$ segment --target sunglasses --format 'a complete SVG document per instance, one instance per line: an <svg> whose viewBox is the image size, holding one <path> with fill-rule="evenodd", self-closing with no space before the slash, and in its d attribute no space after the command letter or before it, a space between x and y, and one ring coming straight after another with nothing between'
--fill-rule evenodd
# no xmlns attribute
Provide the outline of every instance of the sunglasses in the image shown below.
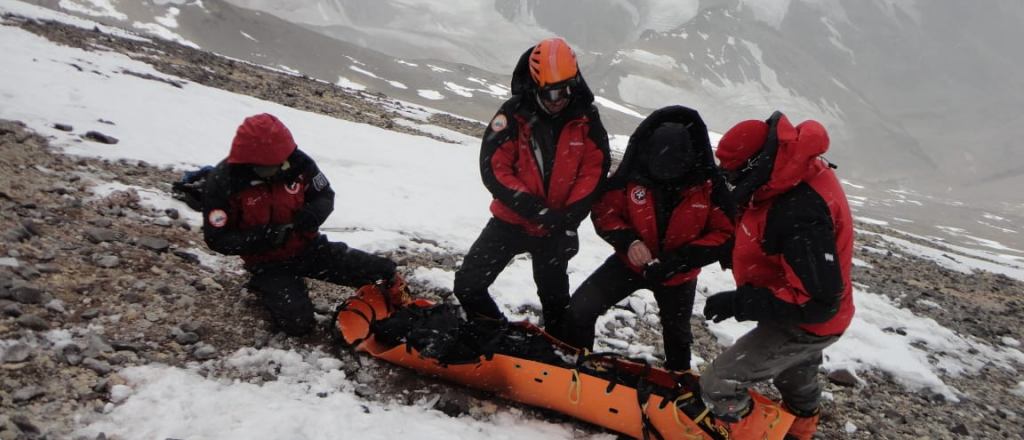
<svg viewBox="0 0 1024 440"><path fill-rule="evenodd" d="M256 165L252 167L254 171L259 177L264 178L269 178L274 176L279 172L288 170L290 167L289 161L285 161L280 165L276 165L266 166Z"/></svg>
<svg viewBox="0 0 1024 440"><path fill-rule="evenodd" d="M548 85L547 87L541 88L538 92L540 99L547 102L556 102L567 99L571 96L573 87L578 83L575 79L570 79L554 84Z"/></svg>

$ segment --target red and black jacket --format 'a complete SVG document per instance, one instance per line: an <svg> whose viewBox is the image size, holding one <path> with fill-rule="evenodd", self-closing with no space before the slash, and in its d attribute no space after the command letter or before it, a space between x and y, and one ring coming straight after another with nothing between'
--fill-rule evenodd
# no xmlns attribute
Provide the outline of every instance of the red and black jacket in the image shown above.
<svg viewBox="0 0 1024 440"><path fill-rule="evenodd" d="M318 228L333 211L335 194L328 181L312 159L296 148L288 158L289 168L270 179L260 179L250 166L222 161L210 173L204 190L203 205L204 222L203 229L205 242L213 251L228 255L239 255L247 265L283 260L301 255L319 235ZM271 238L275 228L290 223L296 227L279 247L275 247Z"/></svg>
<svg viewBox="0 0 1024 440"><path fill-rule="evenodd" d="M738 318L761 321L776 321L794 324L811 333L822 336L842 334L848 327L854 314L851 275L854 236L852 216L841 184L829 164L818 156L828 149L828 137L824 128L816 121L808 121L794 127L785 116L779 114L770 121L769 142L777 142L776 155L770 165L770 178L752 191L737 222L733 263L734 277L739 290L741 309L737 313Z"/></svg>
<svg viewBox="0 0 1024 440"><path fill-rule="evenodd" d="M606 178L610 163L608 135L593 104L594 96L581 77L574 88L568 106L557 115L548 115L536 101L534 90L527 71L526 52L513 74L513 97L503 104L486 130L481 145L480 166L482 181L494 198L490 209L495 218L524 228L530 235L545 236L557 229L575 230L590 211Z"/></svg>
<svg viewBox="0 0 1024 440"><path fill-rule="evenodd" d="M644 268L632 265L627 256L630 245L637 240L642 241L668 270L669 278L660 281L665 285L678 285L697 278L702 266L727 259L731 245L733 208L727 189L714 161L706 126L697 111L681 106L672 106L655 111L639 125L631 137L622 161L611 178L607 189L593 208L591 218L599 235L614 247L621 261L637 273L642 274ZM687 173L684 180L671 185L657 182L648 176L642 150L653 129L664 123L680 123L687 127L691 140L691 146L698 155L697 165Z"/></svg>

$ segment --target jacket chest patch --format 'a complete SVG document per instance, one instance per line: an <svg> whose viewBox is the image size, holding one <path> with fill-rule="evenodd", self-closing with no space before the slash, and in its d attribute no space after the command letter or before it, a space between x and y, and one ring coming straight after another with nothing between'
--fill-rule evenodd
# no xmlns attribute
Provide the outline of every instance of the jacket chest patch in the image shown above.
<svg viewBox="0 0 1024 440"><path fill-rule="evenodd" d="M210 224L214 227L219 228L225 226L227 222L228 216L225 210L217 209L210 212L208 216L208 220Z"/></svg>
<svg viewBox="0 0 1024 440"><path fill-rule="evenodd" d="M646 188L642 187L636 187L631 190L630 194L630 198L633 203L639 205L643 205L647 203L647 193Z"/></svg>
<svg viewBox="0 0 1024 440"><path fill-rule="evenodd" d="M301 190L302 186L300 182L298 181L285 185L285 189L288 194L292 194L293 195L298 194Z"/></svg>

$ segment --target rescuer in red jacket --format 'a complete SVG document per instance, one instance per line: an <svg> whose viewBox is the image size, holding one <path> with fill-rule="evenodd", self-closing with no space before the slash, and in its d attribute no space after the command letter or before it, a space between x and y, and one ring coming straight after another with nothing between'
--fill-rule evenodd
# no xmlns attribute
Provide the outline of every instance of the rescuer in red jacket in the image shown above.
<svg viewBox="0 0 1024 440"><path fill-rule="evenodd" d="M593 104L594 96L580 74L575 55L564 40L553 38L541 42L523 53L513 73L511 88L513 96L501 106L485 131L480 151L480 170L483 183L494 197L490 209L492 216L469 251L455 276L453 292L470 318L503 319L504 315L487 290L508 263L518 254L529 253L532 258L534 279L543 309L544 326L551 326L560 319L569 301L568 261L578 252L577 227L588 214L606 177L610 163L607 133Z"/></svg>
<svg viewBox="0 0 1024 440"><path fill-rule="evenodd" d="M228 157L214 168L207 177L202 197L204 239L211 249L224 255L239 255L251 277L247 287L258 295L280 330L291 336L308 334L316 325L313 307L304 278L311 278L353 287L379 282L387 285L392 300L396 303L408 298L405 284L396 271L396 264L389 259L375 256L348 246L341 242L330 242L317 229L333 211L335 194L326 177L310 157L298 149L288 128L273 115L261 114L246 118L238 128Z"/></svg>
<svg viewBox="0 0 1024 440"><path fill-rule="evenodd" d="M734 189L732 195L738 206L732 267L737 289L709 296L704 309L705 316L717 323L734 316L738 321L756 321L758 325L713 360L701 378L702 398L713 414L737 436L751 412L751 401L747 389L757 382L772 380L782 397L784 407L798 417L785 438L793 440L810 440L817 427L822 389L816 377L823 361L822 350L836 341L848 327L854 314L851 277L853 242L853 223L847 199L830 163L819 157L830 147L827 132L819 122L807 121L794 127L782 113L776 112L766 121L743 121L724 133L715 152Z"/></svg>
<svg viewBox="0 0 1024 440"><path fill-rule="evenodd" d="M640 289L652 290L659 307L659 315L663 330L666 370L690 370L692 334L690 323L698 274L705 265L729 258L733 209L725 182L715 163L706 126L698 112L684 106L670 106L654 112L641 123L631 137L621 163L610 180L606 190L591 212L591 219L599 235L615 248L615 253L591 274L572 295L563 326L554 330L555 336L575 347L591 349L595 338L595 325L599 316L626 297Z"/></svg>

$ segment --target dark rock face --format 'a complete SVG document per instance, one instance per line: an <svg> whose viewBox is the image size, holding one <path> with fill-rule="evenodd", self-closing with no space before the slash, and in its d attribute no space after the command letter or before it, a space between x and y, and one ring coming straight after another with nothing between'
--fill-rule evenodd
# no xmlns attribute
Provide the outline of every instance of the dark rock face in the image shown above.
<svg viewBox="0 0 1024 440"><path fill-rule="evenodd" d="M482 417L513 405L530 417L549 418L545 413L445 384L331 345L327 330L302 339L288 338L271 328L256 296L242 288L246 280L232 266L213 268L202 265L197 255L203 252L201 232L181 221L177 213L147 208L130 191L95 200L82 173L164 194L180 173L137 162L74 158L51 151L46 141L15 121L0 121L0 231L25 230L0 243L0 339L3 351L0 396L0 433L15 438L69 438L77 414L87 421L115 400L110 390L127 382L118 374L124 368L155 363L179 366L198 361L213 376L255 383L277 380L275 371L241 371L227 367L223 358L245 347L292 349L307 357L326 351L333 353L361 397L410 403L429 401L446 414ZM932 391L911 392L876 370L837 373L822 381L832 398L825 403L819 438L945 439L950 438L1022 438L1018 396L1009 393L1022 379L1016 371L992 365L981 374L947 375L941 378L964 395L955 403ZM903 256L872 234L859 234L857 258L870 266L857 266L854 281L871 292L881 292L905 308L991 346L1000 346L1004 337L1024 341L1020 324L1024 309L1024 284L1007 277L985 273L965 274L944 269L929 261ZM24 21L19 25L54 41L91 50L117 50L132 54L157 44L160 50L145 50L147 60L168 74L338 117L383 126L397 116L386 109L382 98L348 91L303 78L280 74L168 43L129 41L55 24ZM392 256L403 268L433 267L453 270L461 256L428 254L397 250ZM313 282L311 292L322 313L353 293L351 289ZM711 360L721 349L700 318L694 316L695 354ZM656 322L637 319L631 343L660 346L660 328ZM428 299L450 302L450 291L413 285L411 290ZM437 119L433 123L476 135L480 127L459 120ZM68 340L56 343L41 334L56 329L68 332ZM592 426L556 418L590 435L601 432ZM875 226L859 224L859 230L890 233ZM847 434L847 423L859 428L854 434ZM899 335L905 329L882 329Z"/></svg>

